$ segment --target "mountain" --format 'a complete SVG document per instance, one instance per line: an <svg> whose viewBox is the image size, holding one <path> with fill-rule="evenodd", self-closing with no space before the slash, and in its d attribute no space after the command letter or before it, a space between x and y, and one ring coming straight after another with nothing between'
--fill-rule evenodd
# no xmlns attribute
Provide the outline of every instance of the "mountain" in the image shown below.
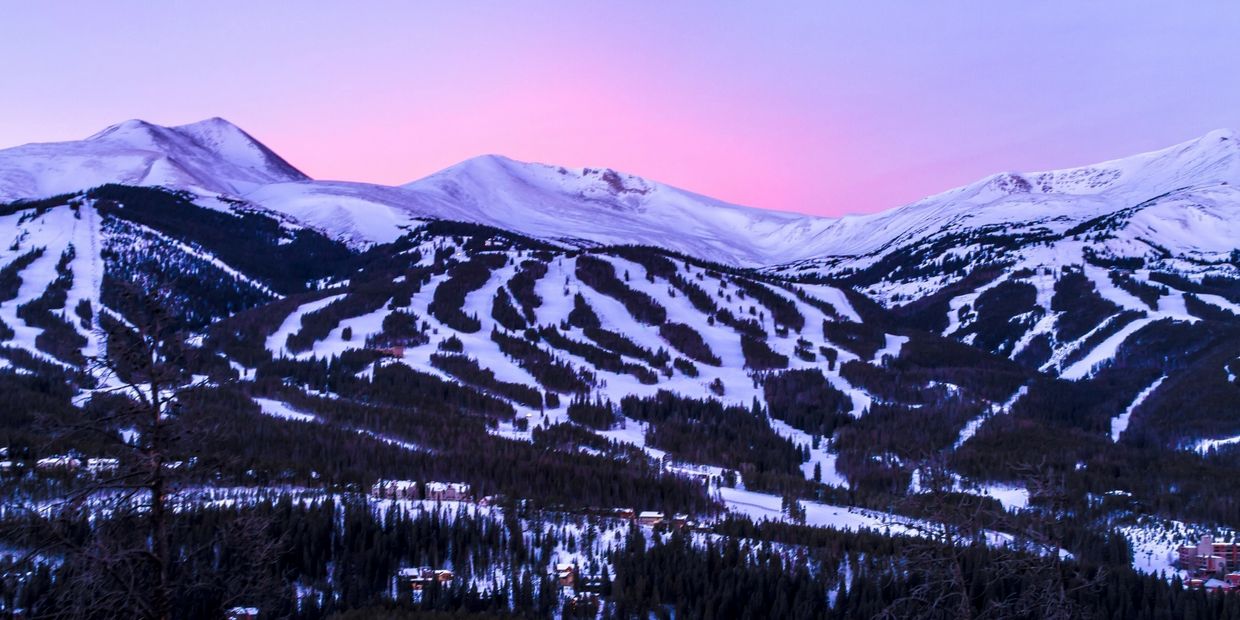
<svg viewBox="0 0 1240 620"><path fill-rule="evenodd" d="M815 257L778 268L785 273L862 271L893 255L910 254L918 246L932 245L941 240L982 235L1017 240L1024 237L1067 239L1105 230L1109 241L1091 249L1112 256L1199 263L1226 260L1235 247L1235 211L1240 172L1240 139L1233 131L1221 130L1167 149L1084 167L1037 173L1001 173L887 212L839 220L830 233L831 242L815 245ZM884 302L899 303L928 291L913 291L901 300L899 293L874 290ZM956 255L983 249L966 243L952 248ZM852 237L843 232L846 227L856 231Z"/></svg>
<svg viewBox="0 0 1240 620"><path fill-rule="evenodd" d="M638 243L656 245L700 258L728 264L753 266L772 262L788 226L814 219L806 216L744 208L608 169L575 169L519 162L493 154L474 158L420 180L395 188L353 183L309 182L269 186L246 196L246 200L356 241L389 241L399 236L413 220L445 219L490 225L572 247Z"/></svg>
<svg viewBox="0 0 1240 620"><path fill-rule="evenodd" d="M29 144L0 151L0 201L39 198L81 190L107 183L160 186L206 194L240 195L271 183L300 181L308 178L242 130L222 119L213 118L188 125L164 127L138 120L119 123L81 141Z"/></svg>
<svg viewBox="0 0 1240 620"><path fill-rule="evenodd" d="M1220 130L1167 149L1083 167L1036 173L1003 173L893 210L869 215L825 218L744 208L608 169L575 169L519 162L496 155L478 157L400 187L309 179L243 131L219 118L192 124L167 129L137 120L118 124L80 142L29 145L0 152L0 196L30 199L111 183L154 186L187 192L201 202L278 214L284 225L302 226L360 248L394 241L429 222L445 220L480 224L518 233L564 248L646 244L726 266L756 268L769 275L840 285L863 293L913 326L974 344L1041 370L1078 378L1116 355L1128 336L1159 320L1193 324L1202 312L1236 313L1240 299L1214 281L1238 275L1240 142L1234 132ZM1067 307L1055 297L1073 289L1097 303Z"/></svg>
<svg viewBox="0 0 1240 620"><path fill-rule="evenodd" d="M596 518L602 506L692 513L713 536L765 536L819 546L823 530L755 530L748 517L837 528L858 553L906 557L901 546L947 519L943 498L985 515L986 540L1026 551L1057 544L1081 562L1158 572L1178 541L1166 533L1238 523L1234 469L1240 450L1240 270L1236 135L1223 131L1162 151L1056 173L1004 173L885 213L832 219L746 209L606 169L566 169L485 155L400 187L310 180L237 127L215 120L167 129L131 120L79 142L25 146L0 152L0 378L0 431L16 460L112 455L133 429L111 428L114 441L45 434L36 420L77 420L116 407L122 373L98 366L156 317L166 329L160 345L186 386L174 423L186 486L226 498L233 488L294 490L316 500L347 495L385 479L461 480L484 494L544 510ZM1030 524L1062 505L1060 542L1025 541ZM51 500L77 477L13 477L15 495L36 487ZM847 586L839 567L819 558L824 585ZM613 575L624 565L599 559Z"/></svg>
<svg viewBox="0 0 1240 620"><path fill-rule="evenodd" d="M866 268L889 256L948 235L967 235L1002 228L1005 235L1062 233L1091 220L1114 214L1126 224L1113 249L1123 254L1154 251L1151 245L1188 258L1208 260L1233 249L1228 207L1240 175L1240 147L1233 132L1221 130L1164 150L1085 167L1038 173L1005 173L892 210L869 215L828 218L745 208L605 168L577 169L519 162L495 154L478 157L400 187L309 179L243 131L219 118L170 128L129 120L79 142L28 145L0 151L0 200L43 197L111 182L156 186L239 199L288 216L332 236L363 244L392 241L422 220L445 219L495 226L570 246L648 244L728 265L768 268L786 273L835 275ZM900 291L874 289L882 302L899 303Z"/></svg>

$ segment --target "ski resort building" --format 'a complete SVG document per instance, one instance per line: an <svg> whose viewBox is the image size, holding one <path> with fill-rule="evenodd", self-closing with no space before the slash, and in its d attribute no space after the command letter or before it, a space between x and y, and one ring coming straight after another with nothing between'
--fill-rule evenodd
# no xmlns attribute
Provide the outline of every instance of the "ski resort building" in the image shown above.
<svg viewBox="0 0 1240 620"><path fill-rule="evenodd" d="M1240 543L1234 542L1215 542L1211 536L1207 535L1202 537L1196 546L1183 546L1178 549L1178 563L1181 568L1199 573L1219 573L1235 567L1240 566Z"/></svg>
<svg viewBox="0 0 1240 620"><path fill-rule="evenodd" d="M577 578L577 566L571 563L557 563L555 567L555 575L558 585L562 588L571 588L575 587Z"/></svg>
<svg viewBox="0 0 1240 620"><path fill-rule="evenodd" d="M472 497L470 485L466 483L442 482L428 482L425 486L425 495L424 499L435 501L470 501Z"/></svg>
<svg viewBox="0 0 1240 620"><path fill-rule="evenodd" d="M648 511L643 511L638 515L637 520L639 525L648 526L654 526L662 523L664 519L664 515L662 512Z"/></svg>
<svg viewBox="0 0 1240 620"><path fill-rule="evenodd" d="M434 501L472 501L472 490L470 484L455 482L440 482L432 481L421 484L413 480L380 480L372 486L370 494L374 497L383 499L414 500L422 499Z"/></svg>
<svg viewBox="0 0 1240 620"><path fill-rule="evenodd" d="M421 602L423 591L436 583L443 585L450 583L455 576L453 571L445 569L433 569L429 567L412 567L399 569L396 579L396 589L406 591L412 598L413 602Z"/></svg>
<svg viewBox="0 0 1240 620"><path fill-rule="evenodd" d="M418 482L410 480L380 480L371 487L371 496L383 499L420 499L420 493L418 489Z"/></svg>

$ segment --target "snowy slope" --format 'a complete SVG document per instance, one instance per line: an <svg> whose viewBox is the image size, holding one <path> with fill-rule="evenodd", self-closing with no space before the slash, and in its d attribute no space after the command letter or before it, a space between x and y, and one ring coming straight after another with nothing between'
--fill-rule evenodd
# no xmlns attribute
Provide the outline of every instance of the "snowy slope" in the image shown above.
<svg viewBox="0 0 1240 620"><path fill-rule="evenodd" d="M210 194L220 193L238 195L270 183L303 180L308 178L243 131L222 119L214 118L187 125L164 127L137 120L124 121L81 141L29 144L0 151L0 202L38 198L81 190L108 183L161 186Z"/></svg>
<svg viewBox="0 0 1240 620"><path fill-rule="evenodd" d="M1229 183L1240 182L1240 148L1233 132L1219 131L1169 149L1081 168L1028 174L1005 173L892 210L870 215L825 218L741 207L609 169L579 169L520 162L496 155L476 157L398 189L367 185L314 182L256 192L246 198L314 225L377 241L396 236L388 222L406 223L408 218L440 218L483 223L540 238L578 244L638 243L658 246L708 260L750 267L788 265L777 270L788 273L831 272L868 265L899 247L920 242L946 232L959 234L1000 226L1010 235L1026 231L1064 232L1087 221L1138 205L1172 191L1176 193L1132 214L1125 243L1147 251L1150 242L1178 254L1205 256L1234 249L1228 216L1237 196ZM340 206L377 220L368 232L342 215Z"/></svg>
<svg viewBox="0 0 1240 620"><path fill-rule="evenodd" d="M1130 253L1165 247L1175 256L1209 257L1235 248L1235 183L1240 182L1240 151L1235 133L1221 130L1167 149L1085 167L1038 173L1004 173L895 209L871 215L826 218L741 207L609 169L578 169L519 162L495 154L477 157L400 187L309 179L243 131L219 118L188 125L165 127L129 120L81 141L27 145L0 151L0 201L39 197L92 187L107 182L160 186L247 200L354 243L385 242L399 237L419 220L437 218L476 222L573 245L636 243L659 246L707 260L750 267L772 267L786 273L830 273L863 268L891 253L945 234L965 235L998 227L1006 234L1064 232L1100 216L1122 215L1124 234L1116 236L1118 249Z"/></svg>
<svg viewBox="0 0 1240 620"><path fill-rule="evenodd" d="M1220 130L1166 149L1084 167L1046 172L997 174L970 185L954 189L899 208L868 216L839 218L808 242L819 256L802 264L785 266L784 272L863 268L895 250L948 234L962 235L983 230L1014 236L1024 234L1062 235L1077 227L1106 216L1115 216L1124 225L1112 248L1125 254L1148 253L1151 245L1169 250L1175 256L1206 257L1237 248L1235 216L1240 195L1234 185L1240 182L1240 139L1234 131Z"/></svg>

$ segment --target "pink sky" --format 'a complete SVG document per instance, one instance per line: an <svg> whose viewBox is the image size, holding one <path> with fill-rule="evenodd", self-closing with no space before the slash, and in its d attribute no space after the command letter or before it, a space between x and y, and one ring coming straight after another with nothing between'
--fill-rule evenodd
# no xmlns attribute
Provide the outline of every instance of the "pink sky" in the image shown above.
<svg viewBox="0 0 1240 620"><path fill-rule="evenodd" d="M172 125L220 115L247 130L313 177L397 184L407 182L484 152L568 166L611 167L740 204L828 215L889 208L1000 171L1066 167L1168 146L1220 127L1240 127L1240 80L1235 79L1240 12L1233 3L1152 4L1132 3L869 3L854 8L819 2L768 4L687 2L536 2L172 3L82 2L9 4L0 20L0 145L81 138L127 117Z"/></svg>

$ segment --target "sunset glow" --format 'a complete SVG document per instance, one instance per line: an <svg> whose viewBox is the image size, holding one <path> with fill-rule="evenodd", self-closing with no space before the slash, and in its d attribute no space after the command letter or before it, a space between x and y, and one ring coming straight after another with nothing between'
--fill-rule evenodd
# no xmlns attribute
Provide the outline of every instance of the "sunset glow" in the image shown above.
<svg viewBox="0 0 1240 620"><path fill-rule="evenodd" d="M82 137L126 117L173 125L220 115L246 129L313 177L400 184L485 152L568 166L608 166L739 204L828 215L873 211L911 201L998 171L1065 167L1162 147L1222 127L1240 127L1240 79L1212 73L1219 57L1240 58L1237 5L1150 6L1130 3L995 5L966 3L904 6L901 11L806 3L770 14L760 4L707 2L586 4L494 3L59 3L52 8L10 3L0 21L0 53L6 97L0 98L0 145ZM1190 86L1209 82L1217 88L1206 98Z"/></svg>

